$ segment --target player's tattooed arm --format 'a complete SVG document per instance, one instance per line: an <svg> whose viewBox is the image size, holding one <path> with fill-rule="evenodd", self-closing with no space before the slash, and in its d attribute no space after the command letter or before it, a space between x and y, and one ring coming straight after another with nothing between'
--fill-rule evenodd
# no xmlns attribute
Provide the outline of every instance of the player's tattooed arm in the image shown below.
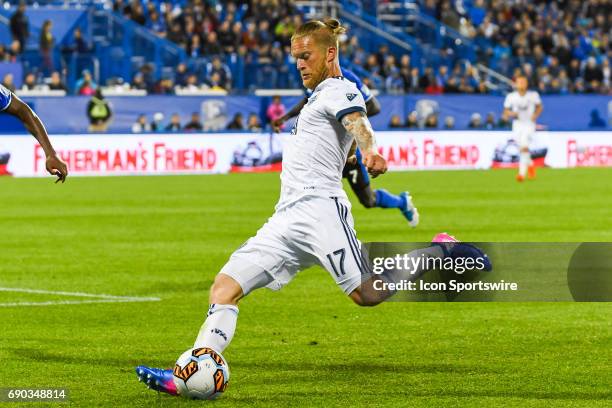
<svg viewBox="0 0 612 408"><path fill-rule="evenodd" d="M342 117L341 122L343 126L351 136L353 136L362 153L364 164L372 176L375 177L386 172L387 168L386 160L378 153L375 139L374 132L368 119L364 112L354 112L346 114Z"/></svg>

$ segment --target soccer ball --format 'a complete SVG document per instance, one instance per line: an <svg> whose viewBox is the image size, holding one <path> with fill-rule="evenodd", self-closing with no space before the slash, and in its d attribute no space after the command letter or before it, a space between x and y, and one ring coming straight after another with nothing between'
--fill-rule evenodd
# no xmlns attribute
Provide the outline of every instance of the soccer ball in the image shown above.
<svg viewBox="0 0 612 408"><path fill-rule="evenodd" d="M225 391L230 377L229 368L223 356L210 348L205 347L203 348L195 348L185 351L178 359L173 371L173 378L178 394L185 397L193 399L215 399Z"/></svg>

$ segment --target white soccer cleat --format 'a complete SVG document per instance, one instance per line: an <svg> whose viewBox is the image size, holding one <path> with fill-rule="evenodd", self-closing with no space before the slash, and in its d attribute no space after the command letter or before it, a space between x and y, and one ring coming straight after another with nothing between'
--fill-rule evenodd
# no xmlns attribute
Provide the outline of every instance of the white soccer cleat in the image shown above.
<svg viewBox="0 0 612 408"><path fill-rule="evenodd" d="M415 228L419 223L419 214L417 209L413 204L411 195L407 192L403 192L399 194L405 202L405 207L400 209L402 213L408 221L410 227Z"/></svg>

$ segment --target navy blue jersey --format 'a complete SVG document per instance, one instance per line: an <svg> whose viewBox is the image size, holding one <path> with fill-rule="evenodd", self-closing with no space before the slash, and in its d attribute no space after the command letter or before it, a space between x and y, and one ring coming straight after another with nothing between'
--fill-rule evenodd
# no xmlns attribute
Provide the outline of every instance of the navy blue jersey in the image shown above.
<svg viewBox="0 0 612 408"><path fill-rule="evenodd" d="M351 71L345 68L341 68L341 72L343 77L351 82L353 82L362 95L364 100L366 103L371 100L373 96L369 88L362 82L358 76ZM308 98L312 94L312 90L306 89L306 95Z"/></svg>
<svg viewBox="0 0 612 408"><path fill-rule="evenodd" d="M3 110L7 109L10 104L12 99L12 95L10 90L7 89L7 88L0 84L0 111L5 111Z"/></svg>

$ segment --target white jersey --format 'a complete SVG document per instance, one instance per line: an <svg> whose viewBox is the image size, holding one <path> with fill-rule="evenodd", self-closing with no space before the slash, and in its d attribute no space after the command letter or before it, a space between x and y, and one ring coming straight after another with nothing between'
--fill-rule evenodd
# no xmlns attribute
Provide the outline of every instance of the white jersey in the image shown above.
<svg viewBox="0 0 612 408"><path fill-rule="evenodd" d="M283 148L283 163L281 177L281 194L277 206L277 210L306 196L336 197L346 197L342 184L342 173L353 138L346 131L340 122L341 118L348 113L366 110L364 99L354 83L341 77L333 77L325 80L316 87L297 119L289 137Z"/></svg>
<svg viewBox="0 0 612 408"><path fill-rule="evenodd" d="M506 96L504 103L504 108L519 114L513 121L513 125L512 127L514 131L525 131L530 130L531 132L535 131L535 124L532 120L532 116L536 109L536 106L541 104L541 99L537 91L527 91L524 95L520 95L518 91L514 91Z"/></svg>

